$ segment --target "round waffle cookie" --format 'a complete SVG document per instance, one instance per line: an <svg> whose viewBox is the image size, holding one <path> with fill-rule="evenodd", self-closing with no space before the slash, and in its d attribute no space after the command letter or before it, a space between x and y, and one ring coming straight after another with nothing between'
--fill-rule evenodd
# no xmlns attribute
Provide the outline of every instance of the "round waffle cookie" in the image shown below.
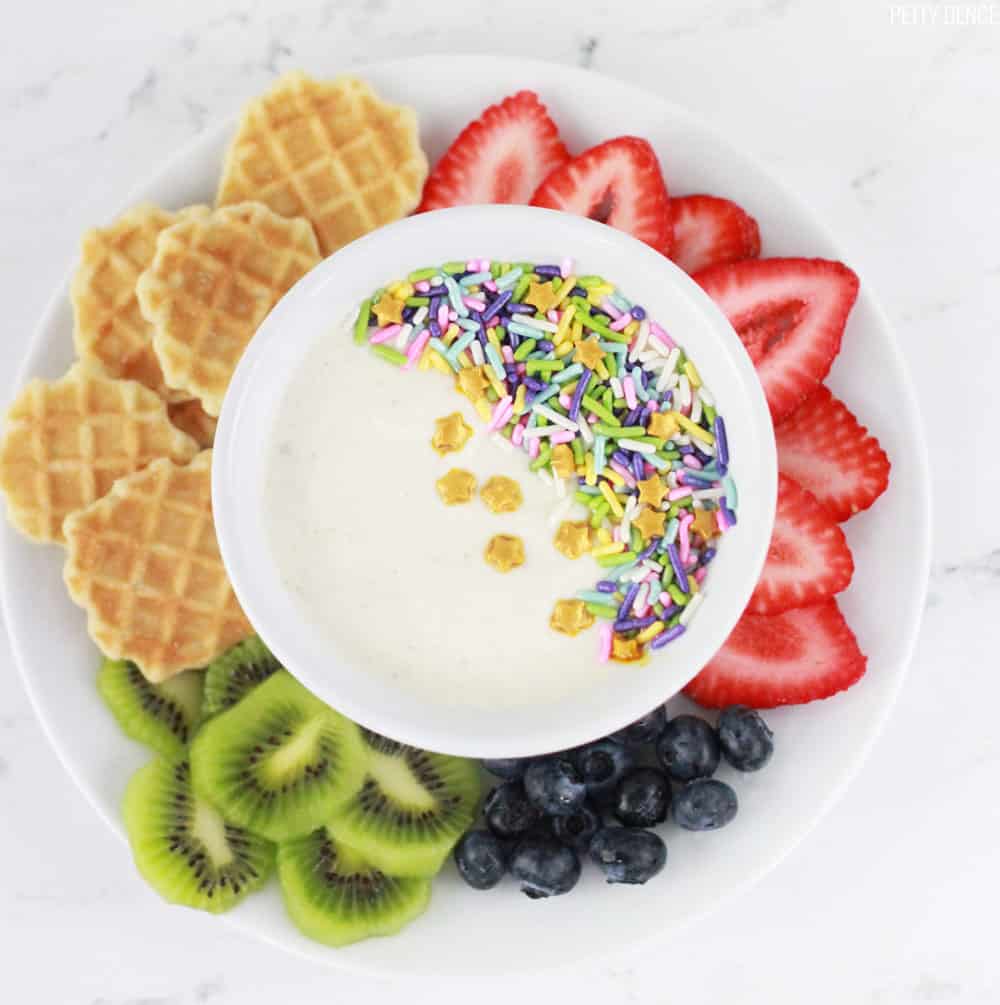
<svg viewBox="0 0 1000 1005"><path fill-rule="evenodd" d="M165 404L155 393L135 381L112 380L79 364L57 381L31 380L8 410L6 431L0 446L0 487L7 498L8 515L14 526L27 536L37 541L63 541L63 518L102 497L119 477L130 475L161 456L181 463L190 460L198 451L197 443L170 423Z"/></svg>
<svg viewBox="0 0 1000 1005"><path fill-rule="evenodd" d="M207 215L186 219L160 232L152 264L138 279L137 296L144 316L154 327L153 347L169 385L200 399L206 413L218 417L222 400L237 363L261 322L287 290L321 259L313 230L307 220L283 218L257 202L220 208Z"/></svg>
<svg viewBox="0 0 1000 1005"><path fill-rule="evenodd" d="M108 227L88 230L81 240L81 257L71 283L71 299L74 315L74 344L81 360L97 365L109 376L136 380L155 391L168 400L179 400L185 396L168 388L152 346L152 326L142 315L135 293L136 280L153 260L157 237L162 230L184 219L209 213L208 207L194 206L174 213L147 203L133 207Z"/></svg>
<svg viewBox="0 0 1000 1005"><path fill-rule="evenodd" d="M109 658L133 660L149 681L160 682L186 669L205 666L232 645L253 633L233 591L219 553L210 498L211 451L204 451L183 467L164 458L117 482L107 496L65 520L68 554L63 576L74 601L87 610L90 636Z"/></svg>
<svg viewBox="0 0 1000 1005"><path fill-rule="evenodd" d="M217 201L221 206L254 199L285 216L304 216L312 222L325 256L364 234L410 213L418 204L429 166L420 145L414 110L382 101L364 81L344 76L331 81L315 81L298 71L281 77L268 93L248 103L225 160Z"/></svg>

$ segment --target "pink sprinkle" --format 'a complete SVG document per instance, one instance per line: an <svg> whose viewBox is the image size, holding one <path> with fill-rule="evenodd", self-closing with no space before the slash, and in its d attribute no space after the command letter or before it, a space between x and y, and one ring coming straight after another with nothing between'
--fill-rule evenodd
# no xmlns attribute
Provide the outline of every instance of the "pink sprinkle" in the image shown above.
<svg viewBox="0 0 1000 1005"><path fill-rule="evenodd" d="M716 519L718 527L721 533L725 533L729 528L729 524L725 516L721 507L716 512Z"/></svg>
<svg viewBox="0 0 1000 1005"><path fill-rule="evenodd" d="M694 454L688 454L683 456L683 462L687 467L698 470L704 468L702 463Z"/></svg>
<svg viewBox="0 0 1000 1005"><path fill-rule="evenodd" d="M558 396L558 400L561 406L567 409L571 408L572 402L571 397L564 392Z"/></svg>
<svg viewBox="0 0 1000 1005"><path fill-rule="evenodd" d="M390 324L376 331L369 339L370 344L380 344L388 341L398 335L402 328L401 324Z"/></svg>
<svg viewBox="0 0 1000 1005"><path fill-rule="evenodd" d="M654 570L650 570L646 575L643 580L643 582L651 584L659 578Z"/></svg>
<svg viewBox="0 0 1000 1005"><path fill-rule="evenodd" d="M645 406L650 413L658 411L660 407L659 403L651 400Z"/></svg>
<svg viewBox="0 0 1000 1005"><path fill-rule="evenodd" d="M672 502L692 494L692 490L690 487L684 486L673 489L667 495L668 500Z"/></svg>
<svg viewBox="0 0 1000 1005"><path fill-rule="evenodd" d="M484 300L469 296L463 296L463 302L470 310L483 311L486 309L486 304Z"/></svg>
<svg viewBox="0 0 1000 1005"><path fill-rule="evenodd" d="M571 442L576 434L568 430L563 430L561 431L550 435L549 440L552 445L562 444Z"/></svg>
<svg viewBox="0 0 1000 1005"><path fill-rule="evenodd" d="M431 335L430 330L425 328L417 336L413 341L407 351L407 361L402 368L405 370L410 370L417 364Z"/></svg>
<svg viewBox="0 0 1000 1005"><path fill-rule="evenodd" d="M630 488L634 488L636 484L633 474L616 460L611 460L608 465L619 474Z"/></svg>
<svg viewBox="0 0 1000 1005"><path fill-rule="evenodd" d="M540 452L540 437L534 437L529 440L529 455L532 460L536 459Z"/></svg>
<svg viewBox="0 0 1000 1005"><path fill-rule="evenodd" d="M631 376L627 376L622 379L622 385L626 402L629 409L633 409L638 405L634 380Z"/></svg>
<svg viewBox="0 0 1000 1005"><path fill-rule="evenodd" d="M509 408L512 412L512 398L508 395L499 399L494 408L490 422L487 427L487 431L494 431L502 427L506 421L504 414Z"/></svg>
<svg viewBox="0 0 1000 1005"><path fill-rule="evenodd" d="M523 441L524 431L525 426L521 423L517 423L513 430L511 440L514 446L521 446Z"/></svg>
<svg viewBox="0 0 1000 1005"><path fill-rule="evenodd" d="M650 334L658 339L669 351L676 347L676 343L660 325L655 321L650 321Z"/></svg>
<svg viewBox="0 0 1000 1005"><path fill-rule="evenodd" d="M598 422L598 418L595 414L591 413L587 416L587 420L589 424L594 425Z"/></svg>
<svg viewBox="0 0 1000 1005"><path fill-rule="evenodd" d="M562 261L560 265L560 272L561 278L566 278L572 274L574 263L572 258L566 257Z"/></svg>
<svg viewBox="0 0 1000 1005"><path fill-rule="evenodd" d="M507 363L513 363L514 359L513 349L505 343L501 348L502 359Z"/></svg>
<svg viewBox="0 0 1000 1005"><path fill-rule="evenodd" d="M610 315L613 319L617 320L622 316L622 312L611 302L609 298L605 297L600 304L601 309Z"/></svg>
<svg viewBox="0 0 1000 1005"><path fill-rule="evenodd" d="M612 540L616 542L620 542L622 538L621 529L621 524L616 524L612 530Z"/></svg>
<svg viewBox="0 0 1000 1005"><path fill-rule="evenodd" d="M554 308L548 311L546 315L547 320L553 323L558 323L560 316L558 311Z"/></svg>
<svg viewBox="0 0 1000 1005"><path fill-rule="evenodd" d="M678 536L679 545L678 552L681 562L686 563L690 556L690 538L688 529L689 521L682 520L680 524Z"/></svg>
<svg viewBox="0 0 1000 1005"><path fill-rule="evenodd" d="M495 316L486 321L486 328L492 328L498 326L500 322L499 316Z"/></svg>
<svg viewBox="0 0 1000 1005"><path fill-rule="evenodd" d="M483 258L478 259L478 271L484 272L485 271L490 271L491 267L491 260Z"/></svg>
<svg viewBox="0 0 1000 1005"><path fill-rule="evenodd" d="M693 575L696 581L700 584L704 579L708 571L707 567L703 566L694 571Z"/></svg>
<svg viewBox="0 0 1000 1005"><path fill-rule="evenodd" d="M486 280L483 284L484 287L491 292L496 292L497 288L496 283L492 280Z"/></svg>
<svg viewBox="0 0 1000 1005"><path fill-rule="evenodd" d="M426 280L421 280L414 284L414 288L416 292L424 293L429 292L430 288L431 288L429 282Z"/></svg>
<svg viewBox="0 0 1000 1005"><path fill-rule="evenodd" d="M458 317L457 312L453 310L449 310L447 317L449 321L453 322L457 321Z"/></svg>
<svg viewBox="0 0 1000 1005"><path fill-rule="evenodd" d="M616 331L622 331L632 321L632 317L630 313L627 313L620 316L609 325L610 330Z"/></svg>
<svg viewBox="0 0 1000 1005"><path fill-rule="evenodd" d="M479 268L479 260L475 259L471 259L466 262L466 267L467 271L472 272L484 271Z"/></svg>
<svg viewBox="0 0 1000 1005"><path fill-rule="evenodd" d="M605 663L609 661L612 650L613 627L610 622L604 621L601 625L599 631L599 640L598 655L600 662Z"/></svg>
<svg viewBox="0 0 1000 1005"><path fill-rule="evenodd" d="M449 310L445 304L441 304L438 309L437 318L438 323L442 330L446 329L448 327L449 319Z"/></svg>
<svg viewBox="0 0 1000 1005"><path fill-rule="evenodd" d="M656 470L652 465L647 462L644 462L644 473L646 478L652 477Z"/></svg>

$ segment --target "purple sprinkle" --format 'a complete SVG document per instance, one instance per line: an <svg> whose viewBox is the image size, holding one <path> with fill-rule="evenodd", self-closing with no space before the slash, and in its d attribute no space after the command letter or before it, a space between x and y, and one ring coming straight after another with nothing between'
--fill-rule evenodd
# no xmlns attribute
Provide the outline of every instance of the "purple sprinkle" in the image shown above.
<svg viewBox="0 0 1000 1005"><path fill-rule="evenodd" d="M561 270L558 266L550 265L537 265L531 270L540 276L545 276L554 277L561 276Z"/></svg>
<svg viewBox="0 0 1000 1005"><path fill-rule="evenodd" d="M712 456L705 453L699 449L696 445L692 444L693 450L698 459L702 461L703 464L710 464L714 459Z"/></svg>
<svg viewBox="0 0 1000 1005"><path fill-rule="evenodd" d="M664 607L660 616L663 620L668 620L678 614L682 609L680 606L676 605L671 602Z"/></svg>
<svg viewBox="0 0 1000 1005"><path fill-rule="evenodd" d="M668 390L662 396L661 400L665 407L672 407L673 395L672 391Z"/></svg>
<svg viewBox="0 0 1000 1005"><path fill-rule="evenodd" d="M535 310L534 306L513 302L508 302L505 309L508 314L533 314Z"/></svg>
<svg viewBox="0 0 1000 1005"><path fill-rule="evenodd" d="M618 614L619 619L624 619L628 617L640 588L640 583L632 583L625 594L623 601L619 609Z"/></svg>
<svg viewBox="0 0 1000 1005"><path fill-rule="evenodd" d="M612 460L616 461L620 464L627 467L630 463L629 455L621 449L616 449L612 455Z"/></svg>
<svg viewBox="0 0 1000 1005"><path fill-rule="evenodd" d="M678 624L671 628L664 631L654 638L650 643L650 649L659 649L666 645L677 638L685 632L685 626Z"/></svg>
<svg viewBox="0 0 1000 1005"><path fill-rule="evenodd" d="M717 549L709 547L702 552L701 563L703 566L708 565L717 554Z"/></svg>
<svg viewBox="0 0 1000 1005"><path fill-rule="evenodd" d="M589 292L583 288L579 286L575 286L571 291L570 296L586 298Z"/></svg>
<svg viewBox="0 0 1000 1005"><path fill-rule="evenodd" d="M480 326L476 333L476 336L481 345L485 348L488 343L488 339L486 334L486 330L481 323Z"/></svg>
<svg viewBox="0 0 1000 1005"><path fill-rule="evenodd" d="M716 466L718 474L718 478L724 478L728 473L728 464L717 463L716 462Z"/></svg>
<svg viewBox="0 0 1000 1005"><path fill-rule="evenodd" d="M735 526L737 523L737 517L736 512L723 505L721 508L725 519L731 526Z"/></svg>
<svg viewBox="0 0 1000 1005"><path fill-rule="evenodd" d="M681 455L686 455L690 454L694 452L694 448L689 445L680 445L676 448Z"/></svg>
<svg viewBox="0 0 1000 1005"><path fill-rule="evenodd" d="M617 585L614 581L608 580L602 580L597 583L596 586L597 591L603 593L614 593L617 589Z"/></svg>
<svg viewBox="0 0 1000 1005"><path fill-rule="evenodd" d="M713 426L716 443L717 456L721 465L728 465L729 456L726 430L724 421L721 415L716 415Z"/></svg>
<svg viewBox="0 0 1000 1005"><path fill-rule="evenodd" d="M507 332L507 341L513 351L519 347L521 341L520 336L513 332Z"/></svg>
<svg viewBox="0 0 1000 1005"><path fill-rule="evenodd" d="M639 417L641 413L641 406L637 405L636 407L629 411L622 425L628 426L637 425Z"/></svg>
<svg viewBox="0 0 1000 1005"><path fill-rule="evenodd" d="M539 380L533 377L525 377L523 382L528 389L537 393L542 390L546 386L545 382Z"/></svg>
<svg viewBox="0 0 1000 1005"><path fill-rule="evenodd" d="M569 411L569 418L573 421L577 421L579 414L582 398L590 381L592 375L592 371L584 366L582 375L579 379L571 401L571 405Z"/></svg>
<svg viewBox="0 0 1000 1005"><path fill-rule="evenodd" d="M640 562L650 558L660 545L661 538L657 537L652 539L650 543L637 557L636 562Z"/></svg>
<svg viewBox="0 0 1000 1005"><path fill-rule="evenodd" d="M433 318L437 316L439 308L442 302L442 296L431 296L428 308L428 315Z"/></svg>
<svg viewBox="0 0 1000 1005"><path fill-rule="evenodd" d="M492 301L482 313L482 321L488 321L500 312L504 306L511 298L513 294L511 290L505 290Z"/></svg>
<svg viewBox="0 0 1000 1005"><path fill-rule="evenodd" d="M401 310L401 315L404 322L408 322L412 321L413 315L417 312L415 307L406 306Z"/></svg>
<svg viewBox="0 0 1000 1005"><path fill-rule="evenodd" d="M653 402L648 402L643 409L640 418L640 424L644 426L648 426L648 422L653 410Z"/></svg>
<svg viewBox="0 0 1000 1005"><path fill-rule="evenodd" d="M554 347L554 345L552 341L548 339L539 339L536 348L546 353L551 352Z"/></svg>
<svg viewBox="0 0 1000 1005"><path fill-rule="evenodd" d="M644 308L639 305L633 305L630 312L635 320L641 320L645 319L646 315Z"/></svg>
<svg viewBox="0 0 1000 1005"><path fill-rule="evenodd" d="M687 575L675 544L671 543L667 545L667 552L674 571L678 587L685 594L689 593L689 585Z"/></svg>
<svg viewBox="0 0 1000 1005"><path fill-rule="evenodd" d="M641 454L637 452L632 456L632 470L634 475L637 480L643 480L645 477L645 470L644 463L645 463Z"/></svg>
<svg viewBox="0 0 1000 1005"><path fill-rule="evenodd" d="M442 331L439 324L433 317L429 322L428 326L433 337L440 339L442 336Z"/></svg>
<svg viewBox="0 0 1000 1005"><path fill-rule="evenodd" d="M613 626L616 632L626 632L644 628L651 624L658 619L655 615L650 615L640 618L620 619L615 622Z"/></svg>

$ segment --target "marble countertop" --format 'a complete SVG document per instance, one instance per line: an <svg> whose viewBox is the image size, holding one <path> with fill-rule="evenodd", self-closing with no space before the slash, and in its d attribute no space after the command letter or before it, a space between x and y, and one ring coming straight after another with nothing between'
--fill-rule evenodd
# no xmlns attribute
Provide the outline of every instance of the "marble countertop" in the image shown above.
<svg viewBox="0 0 1000 1005"><path fill-rule="evenodd" d="M558 997L579 1002L977 1002L1000 1001L994 903L1000 877L997 704L1000 700L1000 531L992 513L1000 482L990 431L999 428L992 408L1000 373L997 327L1000 280L997 108L1000 104L1000 6L889 4L867 0L685 0L668 4L578 0L572 5L407 2L399 0L305 3L298 0L180 0L158 5L118 0L35 0L7 18L0 75L5 141L0 152L0 259L7 320L0 346L0 398L13 394L12 374L47 299L74 256L80 230L110 217L130 188L212 120L228 115L281 70L300 66L322 72L413 52L466 50L535 56L582 65L644 85L701 114L762 160L831 222L855 266L887 307L926 409L938 500L932 584L921 639L901 698L863 773L831 814L784 864L723 912L628 965L598 966L554 978L468 984L363 980L318 968L243 939L208 918L164 908L122 863L122 850L64 774L31 711L4 641L0 696L0 932L4 1001L101 1005L255 1005L280 1000L306 1005L361 996L373 1004L474 996L483 1003Z"/></svg>

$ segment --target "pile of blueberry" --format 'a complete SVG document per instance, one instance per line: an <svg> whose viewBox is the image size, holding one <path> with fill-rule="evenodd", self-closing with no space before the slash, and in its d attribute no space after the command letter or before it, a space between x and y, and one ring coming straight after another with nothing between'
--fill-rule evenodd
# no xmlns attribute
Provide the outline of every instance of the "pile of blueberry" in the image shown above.
<svg viewBox="0 0 1000 1005"><path fill-rule="evenodd" d="M483 807L486 829L468 831L454 849L459 874L475 889L492 889L509 871L529 898L541 898L570 892L582 874L581 860L587 857L601 869L609 883L642 884L661 872L668 852L661 837L650 829L665 821L670 812L676 824L689 831L721 829L735 817L738 805L735 791L726 783L712 777L722 758L739 771L757 771L767 763L773 752L772 733L758 713L741 705L724 709L715 728L702 718L685 714L668 720L662 706L621 731L581 747L536 759L484 760L483 767L503 781L489 792Z"/></svg>

